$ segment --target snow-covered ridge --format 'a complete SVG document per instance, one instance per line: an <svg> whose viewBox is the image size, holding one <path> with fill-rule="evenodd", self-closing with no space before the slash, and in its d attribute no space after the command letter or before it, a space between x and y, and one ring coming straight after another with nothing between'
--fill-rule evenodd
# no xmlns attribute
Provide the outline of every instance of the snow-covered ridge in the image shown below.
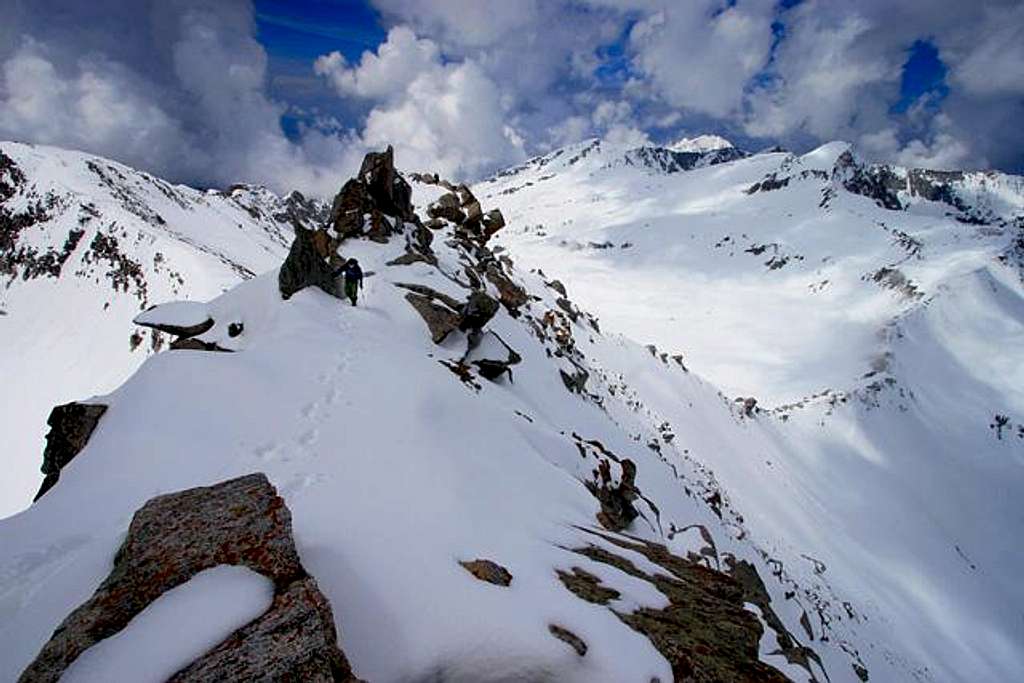
<svg viewBox="0 0 1024 683"><path fill-rule="evenodd" d="M354 309L311 287L281 302L276 269L190 307L158 308L140 321L192 327L213 320L197 343L230 352L165 351L152 357L121 388L97 399L109 406L85 448L30 511L0 523L0 677L15 677L60 621L107 572L130 514L155 494L265 470L293 511L297 544L310 571L332 603L343 646L357 673L373 681L422 680L444 676L486 681L485 674L573 681L673 680L667 662L636 627L608 609L632 615L687 598L655 580L658 575L683 580L699 565L746 581L743 597L763 628L757 656L794 680L1008 681L1023 667L1018 608L1022 561L1009 539L1020 520L1022 285L1018 263L1024 257L1012 177L978 186L997 218L982 225L946 201L911 201L905 208L887 209L868 170L837 144L804 158L776 152L670 171L592 142L541 158L471 189L412 182L413 203L433 217L422 226L392 217L368 223L387 237L382 243L349 238L343 256L357 256L369 274L364 302ZM503 302L477 346L458 328L469 291L480 290ZM468 220L497 205L507 223L484 245L466 239ZM507 588L479 582L461 562L498 561L513 577ZM720 603L700 624L751 623ZM448 331L434 345L423 312ZM660 549L690 562L680 578ZM519 360L487 379L513 348ZM781 187L750 189L775 173ZM600 525L626 522L625 535ZM622 519L624 500L639 516Z"/></svg>
<svg viewBox="0 0 1024 683"><path fill-rule="evenodd" d="M40 479L38 469L46 418L53 405L114 388L165 341L160 331L135 328L130 318L150 304L172 298L209 297L274 265L286 251L291 238L291 220L307 223L321 221L326 208L295 193L283 199L260 187L238 185L225 191L203 191L175 184L100 157L51 147L4 142L0 144L0 337L0 373L8 386L20 388L0 420L0 449L5 453L7 472L0 485L0 517L26 506Z"/></svg>

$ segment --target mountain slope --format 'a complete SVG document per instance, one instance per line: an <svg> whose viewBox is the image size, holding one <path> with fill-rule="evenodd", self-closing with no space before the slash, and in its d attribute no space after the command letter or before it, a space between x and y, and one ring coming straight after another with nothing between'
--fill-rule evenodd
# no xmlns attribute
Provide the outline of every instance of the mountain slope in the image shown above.
<svg viewBox="0 0 1024 683"><path fill-rule="evenodd" d="M1004 680L1020 667L1023 594L1016 579L1024 558L1008 539L1024 516L1018 493L1024 485L1024 377L1024 295L1019 254L1024 222L1024 179L996 173L941 173L862 164L839 142L802 156L772 152L723 161L710 155L680 169L665 166L666 150L627 150L591 141L541 158L474 186L477 194L501 207L510 225L496 240L522 265L571 283L579 303L599 316L604 326L673 353L735 397L755 397L776 448L740 446L696 452L758 533L810 550L835 583L880 606L908 651L919 652L917 676L939 680ZM674 427L683 411L668 398L659 404ZM642 155L654 163L630 163Z"/></svg>
<svg viewBox="0 0 1024 683"><path fill-rule="evenodd" d="M211 297L242 280L274 266L283 257L291 237L291 217L308 221L324 209L296 194L282 200L264 189L239 186L227 192L203 192L170 183L102 158L55 148L0 142L0 343L0 373L11 390L0 421L0 449L4 454L5 475L0 486L0 517L26 507L40 482L39 463L48 412L56 404L113 389L165 342L159 332L135 328L130 319L145 307L175 297Z"/></svg>
<svg viewBox="0 0 1024 683"><path fill-rule="evenodd" d="M153 309L153 320L202 309L216 322L193 343L231 353L176 349L153 354L121 388L93 400L108 406L85 448L65 467L56 486L29 509L0 523L0 678L17 677L62 620L105 576L134 511L155 495L263 470L291 509L298 552L333 607L342 647L359 677L374 681L493 680L731 680L738 666L799 681L1004 681L1024 667L1019 622L1021 556L1011 542L1021 521L1021 457L1015 387L1022 307L1013 177L962 178L947 192L922 173L903 176L920 191L903 197L891 189L899 173L850 163L845 147L831 146L806 157L623 149L588 143L526 164L470 191L421 174L411 196L425 222L376 208L401 178L359 190L361 180L347 183L328 225L346 225L340 253L358 257L369 277L361 306L354 308L311 286L282 301L276 268L200 306ZM782 381L738 369L727 396L700 376L717 343L727 352L728 333L706 329L704 347L680 333L682 355L647 330L675 330L686 309L656 288L665 277L697 298L742 288L753 301L723 296L747 317L711 309L736 335L765 330L750 346L774 353L774 336L813 314L848 320L842 330L816 329L818 354ZM513 575L508 587L489 585L461 565L492 560ZM616 296L647 303L642 316L614 305ZM831 269L819 292L806 286L818 267ZM765 298L787 295L790 305L765 306ZM182 627L172 620L157 624L161 634ZM164 678L189 662L167 661ZM458 329L473 314L482 330ZM896 201L912 206L899 212L879 207ZM505 219L481 210L500 205ZM647 349L629 337L659 341Z"/></svg>
<svg viewBox="0 0 1024 683"><path fill-rule="evenodd" d="M464 198L462 218L455 218L443 186L416 183L413 198L434 217L424 226L389 217L389 239L345 239L341 244L344 257L358 257L369 276L362 306L354 308L311 286L282 301L276 270L238 285L205 307L215 325L198 337L199 344L232 352L172 350L152 355L122 387L96 400L109 406L84 449L64 469L56 486L26 511L0 523L0 542L8 551L0 562L0 673L11 679L29 662L64 616L90 593L108 570L132 513L154 495L263 470L291 509L298 553L332 604L344 650L358 676L375 681L473 680L646 681L734 679L742 668L758 679L835 681L896 680L908 677L926 654L890 626L900 618L852 579L849 565L823 572L814 556L833 560L825 529L807 546L809 519L753 519L743 510L748 501L723 488L704 461L720 452L761 471L760 456L782 463L790 445L774 423L748 414L678 362L610 333L568 299L564 286L524 272L468 234L474 201ZM458 563L481 559L502 564L513 576L508 588L484 584ZM481 336L454 328L431 339L448 314L467 320L474 309ZM501 307L469 306L482 295ZM794 473L777 475L799 489Z"/></svg>

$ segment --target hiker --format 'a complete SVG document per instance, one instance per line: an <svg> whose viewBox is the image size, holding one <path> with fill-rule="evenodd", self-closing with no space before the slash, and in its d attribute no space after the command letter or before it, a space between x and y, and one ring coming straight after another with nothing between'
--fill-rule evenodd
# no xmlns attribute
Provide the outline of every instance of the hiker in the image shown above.
<svg viewBox="0 0 1024 683"><path fill-rule="evenodd" d="M363 287L363 273L356 258L349 258L339 269L334 272L335 277L343 274L344 280L344 294L351 302L353 306L357 306L357 298L359 289Z"/></svg>

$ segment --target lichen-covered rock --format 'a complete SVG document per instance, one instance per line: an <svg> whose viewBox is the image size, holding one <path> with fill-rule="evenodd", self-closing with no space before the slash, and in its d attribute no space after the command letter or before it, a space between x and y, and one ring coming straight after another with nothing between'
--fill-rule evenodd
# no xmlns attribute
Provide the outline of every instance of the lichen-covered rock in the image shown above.
<svg viewBox="0 0 1024 683"><path fill-rule="evenodd" d="M181 681L247 680L265 677L269 680L356 681L337 642L330 606L302 565L293 542L290 512L264 474L256 473L208 487L199 487L150 499L133 517L125 541L114 557L112 570L93 595L65 619L19 679L23 683L56 682L68 666L92 645L122 630L140 612L167 591L188 581L199 572L221 565L242 565L273 580L276 595L268 611L236 632L174 678ZM262 672L250 677L245 672Z"/></svg>
<svg viewBox="0 0 1024 683"><path fill-rule="evenodd" d="M782 683L790 679L759 659L759 645L763 630L758 618L744 607L748 597L741 583L726 574L672 554L664 545L614 534L590 532L603 539L602 545L591 544L573 550L593 561L612 567L637 580L649 583L666 597L669 604L663 608L640 607L631 612L620 611L615 605L607 605L613 614L636 631L647 637L655 648L668 660L675 680L696 683L717 683L721 681L738 681ZM597 604L605 604L611 593L593 593L587 585L566 579L567 573L560 572L560 576L568 589L582 598ZM637 566L629 557L634 551L664 571L650 572ZM617 546L626 552L616 552L609 546ZM808 669L810 680L816 680Z"/></svg>
<svg viewBox="0 0 1024 683"><path fill-rule="evenodd" d="M512 315L518 314L518 308L526 304L529 299L525 289L511 280L496 263L492 262L487 265L485 273L488 280L498 289L500 301Z"/></svg>
<svg viewBox="0 0 1024 683"><path fill-rule="evenodd" d="M277 592L268 611L234 633L212 650L169 679L168 683L213 683L219 681L293 680L305 683L325 683L356 680L347 661L337 646L337 638L330 606L313 579L308 577L292 582L285 590Z"/></svg>
<svg viewBox="0 0 1024 683"><path fill-rule="evenodd" d="M44 475L44 480L34 500L38 499L57 483L62 469L84 448L102 416L107 411L107 406L102 404L87 404L72 402L54 407L47 421L50 430L47 435L41 470Z"/></svg>
<svg viewBox="0 0 1024 683"><path fill-rule="evenodd" d="M460 561L459 564L471 574L478 579L495 585L507 587L511 584L513 577L511 573L504 567L490 560L482 559L477 559L472 561Z"/></svg>
<svg viewBox="0 0 1024 683"><path fill-rule="evenodd" d="M309 286L316 286L333 297L338 295L336 282L329 265L314 247L313 232L295 224L295 237L288 255L280 268L278 278L279 288L283 298L287 300L295 293Z"/></svg>

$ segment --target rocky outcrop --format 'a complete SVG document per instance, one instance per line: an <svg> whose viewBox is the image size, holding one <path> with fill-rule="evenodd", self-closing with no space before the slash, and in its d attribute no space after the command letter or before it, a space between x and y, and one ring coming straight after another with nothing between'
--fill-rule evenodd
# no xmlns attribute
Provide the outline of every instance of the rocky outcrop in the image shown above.
<svg viewBox="0 0 1024 683"><path fill-rule="evenodd" d="M489 583L500 586L506 587L511 584L513 577L511 573L504 567L490 560L484 559L477 559L472 561L460 561L459 564L477 579Z"/></svg>
<svg viewBox="0 0 1024 683"><path fill-rule="evenodd" d="M459 313L443 305L435 303L430 297L411 292L404 297L420 315L427 325L434 343L439 344L453 331L458 329L460 320Z"/></svg>
<svg viewBox="0 0 1024 683"><path fill-rule="evenodd" d="M44 479L40 488L34 499L35 502L57 483L61 471L87 444L100 419L107 410L107 406L102 404L86 404L73 402L57 406L52 410L47 422L50 429L47 435L41 470L44 475Z"/></svg>
<svg viewBox="0 0 1024 683"><path fill-rule="evenodd" d="M336 240L364 236L376 242L387 242L390 236L400 231L403 222L419 223L411 201L412 189L394 167L393 147L389 146L383 153L371 152L366 155L356 178L348 180L333 201L328 226Z"/></svg>
<svg viewBox="0 0 1024 683"><path fill-rule="evenodd" d="M620 459L621 475L618 483L613 483L609 461L602 459L595 473L595 480L585 482L585 486L598 501L601 508L596 517L602 526L611 531L621 531L627 528L639 514L633 503L639 498L639 492L635 485L636 467L632 460Z"/></svg>
<svg viewBox="0 0 1024 683"><path fill-rule="evenodd" d="M261 616L241 628L170 680L180 681L248 680L357 681L338 645L330 605L302 565L293 541L290 512L266 477L259 472L208 487L195 488L150 499L133 517L125 541L115 555L111 572L87 601L73 611L61 624L20 678L21 683L57 681L68 666L90 646L124 629L134 617L165 592L184 583L203 570L222 565L242 565L272 580L276 591L271 607Z"/></svg>
<svg viewBox="0 0 1024 683"><path fill-rule="evenodd" d="M411 291L405 297L427 324L435 343L439 343L445 339L449 333L457 329L464 331L479 331L497 312L499 303L483 291L473 290L464 302L424 285L404 283L394 283L399 287Z"/></svg>
<svg viewBox="0 0 1024 683"><path fill-rule="evenodd" d="M328 263L318 251L314 242L314 232L295 224L295 237L288 255L280 268L278 278L279 288L283 298L287 300L295 293L309 286L315 286L334 297L338 295L336 282Z"/></svg>
<svg viewBox="0 0 1024 683"><path fill-rule="evenodd" d="M383 153L370 152L365 156L357 178L365 184L378 210L388 215L398 217L404 220L412 221L416 218L412 204L412 189L395 169L393 148L390 144Z"/></svg>
<svg viewBox="0 0 1024 683"><path fill-rule="evenodd" d="M747 596L744 586L737 580L726 574L674 555L663 545L630 537L589 531L603 541L572 549L572 551L594 562L614 568L635 579L649 583L668 599L668 606L661 608L641 607L631 612L621 611L608 604L619 592L602 585L598 578L577 568L571 573L561 570L558 575L567 589L588 602L607 606L620 620L649 639L652 644L669 662L675 680L697 683L716 683L722 681L752 681L782 683L790 679L759 659L759 643L764 629L755 615L744 607ZM661 570L651 574L637 566L628 556L635 551Z"/></svg>

